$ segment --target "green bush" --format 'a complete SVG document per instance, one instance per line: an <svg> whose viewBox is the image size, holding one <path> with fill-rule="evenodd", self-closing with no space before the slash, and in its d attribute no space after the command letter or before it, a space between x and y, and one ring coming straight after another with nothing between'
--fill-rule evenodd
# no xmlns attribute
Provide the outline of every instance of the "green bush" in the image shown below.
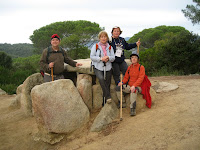
<svg viewBox="0 0 200 150"><path fill-rule="evenodd" d="M40 55L33 55L33 56L25 58L15 58L13 62L12 68L8 68L1 66L0 67L0 73L1 71L0 78L0 82L1 88L9 94L15 94L16 90L16 88L26 80L26 78L33 74L37 72L39 72L39 65Z"/></svg>
<svg viewBox="0 0 200 150"><path fill-rule="evenodd" d="M176 70L174 71L170 70L165 66L164 65L161 69L152 73L151 76L174 76L183 75L183 72L181 71Z"/></svg>
<svg viewBox="0 0 200 150"><path fill-rule="evenodd" d="M11 95L12 94L16 94L16 90L18 86L19 85L13 84L0 84L1 89L5 91L6 93Z"/></svg>

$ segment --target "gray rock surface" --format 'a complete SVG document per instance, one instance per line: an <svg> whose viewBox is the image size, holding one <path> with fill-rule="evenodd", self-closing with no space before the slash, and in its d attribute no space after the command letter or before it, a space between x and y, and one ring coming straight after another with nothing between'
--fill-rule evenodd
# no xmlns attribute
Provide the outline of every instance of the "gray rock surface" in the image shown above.
<svg viewBox="0 0 200 150"><path fill-rule="evenodd" d="M40 73L36 73L34 74L33 74L27 78L24 82L21 91L22 89L21 94L20 100L21 104L21 107L27 116L32 116L32 102L30 94L33 87L36 87L34 86L39 85L43 83L43 78Z"/></svg>
<svg viewBox="0 0 200 150"><path fill-rule="evenodd" d="M68 134L76 130L86 124L89 120L90 115L87 107L83 101L78 91L71 80L67 79L60 79L62 80L58 80L51 82L50 82L35 86L32 90L31 94L33 110L36 121L40 130L47 130L48 132L59 133L63 133Z"/></svg>
<svg viewBox="0 0 200 150"><path fill-rule="evenodd" d="M153 87L157 93L162 92L167 92L178 89L178 85L176 84L174 84L166 82L158 82L158 83L153 86Z"/></svg>
<svg viewBox="0 0 200 150"><path fill-rule="evenodd" d="M119 113L119 111L115 103L112 101L113 102L109 104L105 104L103 108L102 108L100 112L95 119L91 127L90 131L95 132L101 131L103 129L109 124L113 122L112 121L118 117Z"/></svg>

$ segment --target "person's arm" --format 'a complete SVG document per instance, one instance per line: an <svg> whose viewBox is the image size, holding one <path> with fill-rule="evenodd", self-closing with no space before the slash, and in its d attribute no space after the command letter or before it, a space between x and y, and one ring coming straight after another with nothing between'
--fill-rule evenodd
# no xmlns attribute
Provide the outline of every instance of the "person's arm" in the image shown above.
<svg viewBox="0 0 200 150"><path fill-rule="evenodd" d="M98 56L96 56L96 45L95 43L91 49L90 57L92 61L96 62L100 62L102 58L101 58Z"/></svg>
<svg viewBox="0 0 200 150"><path fill-rule="evenodd" d="M136 47L140 45L140 41L138 40L136 43L130 44L127 43L124 38L123 38L125 46L125 49L128 50L129 50Z"/></svg>
<svg viewBox="0 0 200 150"><path fill-rule="evenodd" d="M42 54L40 60L40 70L47 72L51 71L50 70L48 62L46 61L47 53L47 49L45 49Z"/></svg>
<svg viewBox="0 0 200 150"><path fill-rule="evenodd" d="M126 39L122 39L124 40L125 47L126 50L129 50L138 46L137 45L136 43L130 44L128 44L125 40Z"/></svg>
<svg viewBox="0 0 200 150"><path fill-rule="evenodd" d="M112 62L115 60L115 56L113 47L111 46L110 54L111 54L109 57L109 61Z"/></svg>
<svg viewBox="0 0 200 150"><path fill-rule="evenodd" d="M68 57L66 51L64 51L64 62L68 64L73 67L76 67L77 62L72 59L73 58Z"/></svg>
<svg viewBox="0 0 200 150"><path fill-rule="evenodd" d="M130 75L129 76L130 67L129 65L128 69L127 69L123 79L122 81L124 85L125 84L129 81Z"/></svg>

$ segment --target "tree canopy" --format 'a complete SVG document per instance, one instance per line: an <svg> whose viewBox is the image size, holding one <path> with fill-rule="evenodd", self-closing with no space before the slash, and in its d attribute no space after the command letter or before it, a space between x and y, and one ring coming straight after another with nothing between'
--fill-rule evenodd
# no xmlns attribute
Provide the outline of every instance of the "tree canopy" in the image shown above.
<svg viewBox="0 0 200 150"><path fill-rule="evenodd" d="M3 43L5 44L0 44L0 51L2 51L6 53L12 57L12 58L23 57L27 57L33 55L34 49L33 44L22 43L16 44L11 44Z"/></svg>
<svg viewBox="0 0 200 150"><path fill-rule="evenodd" d="M7 68L11 68L12 64L12 58L4 52L1 52L0 50L0 66Z"/></svg>
<svg viewBox="0 0 200 150"><path fill-rule="evenodd" d="M33 35L30 36L30 39L33 43L34 47L38 48L38 49L42 50L48 46L50 45L50 41L51 35L56 33L60 36L61 40L61 46L65 48L66 50L71 51L70 53L73 57L71 58L77 58L81 56L84 56L84 54L81 54L80 49L84 52L88 51L87 44L90 42L95 41L98 34L98 33L103 29L99 27L99 24L90 22L91 21L78 20L80 21L66 21L53 23L49 25L43 27L33 32ZM88 54L89 50L87 53Z"/></svg>
<svg viewBox="0 0 200 150"><path fill-rule="evenodd" d="M184 13L185 17L192 21L193 25L195 24L199 24L200 22L200 0L193 0L194 3L196 3L196 6L192 5L187 5L185 10L184 8L182 11Z"/></svg>
<svg viewBox="0 0 200 150"><path fill-rule="evenodd" d="M181 31L181 32L174 34L176 33L170 33L165 35L162 39L155 41L154 47L141 52L140 53L141 58L143 63L147 69L146 70L149 74L153 74L153 72L156 72L163 68L165 68L168 72L177 71L182 72L182 74L185 74L196 73L200 71L200 63L199 59L200 55L200 38L198 35L185 31Z"/></svg>
<svg viewBox="0 0 200 150"><path fill-rule="evenodd" d="M158 40L161 40L164 35L170 33L177 33L184 30L184 31L188 31L183 27L177 26L168 26L162 25L164 26L160 26L153 28L145 29L140 32L139 32L132 37L130 38L128 42L130 43L134 43L135 42L140 38L141 38L141 42L142 42L140 50L141 50L141 51L146 49L151 48L154 46L154 42Z"/></svg>

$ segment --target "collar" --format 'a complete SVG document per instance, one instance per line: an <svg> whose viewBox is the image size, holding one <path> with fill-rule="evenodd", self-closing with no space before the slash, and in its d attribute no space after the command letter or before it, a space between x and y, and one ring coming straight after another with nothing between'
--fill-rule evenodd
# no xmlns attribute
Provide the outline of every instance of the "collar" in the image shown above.
<svg viewBox="0 0 200 150"><path fill-rule="evenodd" d="M138 63L134 64L131 64L132 67L138 66L140 64Z"/></svg>

